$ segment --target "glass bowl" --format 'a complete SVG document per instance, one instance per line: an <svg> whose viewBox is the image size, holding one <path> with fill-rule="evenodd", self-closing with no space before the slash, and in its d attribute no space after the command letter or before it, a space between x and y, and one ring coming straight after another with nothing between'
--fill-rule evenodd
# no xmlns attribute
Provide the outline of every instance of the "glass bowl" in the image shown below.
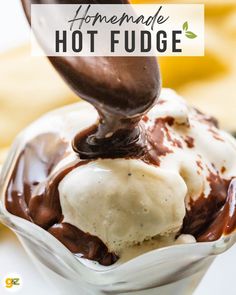
<svg viewBox="0 0 236 295"><path fill-rule="evenodd" d="M113 265L108 267L102 266L94 262L89 261L71 253L67 248L49 233L35 224L11 214L5 209L5 191L14 166L19 155L26 142L36 134L42 133L46 130L55 131L56 126L68 125L60 132L65 132L67 135L75 116L78 116L77 109L85 108L91 108L91 112L94 112L93 108L84 103L78 103L54 111L46 115L25 129L16 139L6 160L1 172L0 183L0 221L14 231L31 259L35 264L49 283L51 283L55 289L59 294L130 294L143 294L168 295L172 294L179 295L192 294L196 288L216 256L224 252L232 246L236 241L236 233L225 236L214 242L209 242L189 244L175 245L151 251L141 255L126 262L118 262ZM87 116L85 125L90 125L94 119ZM70 137L74 135L71 132Z"/></svg>

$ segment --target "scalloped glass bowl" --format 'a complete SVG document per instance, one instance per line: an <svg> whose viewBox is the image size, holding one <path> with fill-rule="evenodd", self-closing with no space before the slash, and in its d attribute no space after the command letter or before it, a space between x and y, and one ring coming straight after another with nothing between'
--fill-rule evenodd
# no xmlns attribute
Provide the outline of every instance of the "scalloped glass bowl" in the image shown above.
<svg viewBox="0 0 236 295"><path fill-rule="evenodd" d="M6 187L13 168L20 152L25 143L32 134L32 128L36 127L38 120L18 136L2 169L0 180L0 221L16 233L23 246L44 277L52 284L59 294L81 294L85 295L90 294L128 294L183 295L192 294L216 256L230 248L236 241L236 233L221 237L219 240L214 242L176 245L155 250L139 256L127 262L122 263L118 261L117 263L109 267L104 267L90 261L81 258L71 253L68 249L49 233L38 226L32 223L11 214L6 210L4 200ZM74 105L52 112L59 115L62 112L69 112L76 106ZM47 114L43 120L49 118Z"/></svg>

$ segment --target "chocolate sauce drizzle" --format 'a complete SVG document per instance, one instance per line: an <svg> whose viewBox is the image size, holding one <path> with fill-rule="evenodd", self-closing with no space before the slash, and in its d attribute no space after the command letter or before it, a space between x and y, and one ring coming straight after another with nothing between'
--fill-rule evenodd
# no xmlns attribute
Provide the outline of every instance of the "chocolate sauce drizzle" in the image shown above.
<svg viewBox="0 0 236 295"><path fill-rule="evenodd" d="M211 190L209 195L206 198L203 193L196 201L191 200L189 205L190 205L191 210L187 210L182 229L182 233L194 235L197 240L208 241L208 239L203 239L203 236L205 236L205 232L208 231L208 228L216 218L220 211L223 207L226 201L228 193L228 188L231 180L226 180L222 179L218 173L215 174L209 171L209 175L207 179L210 185ZM221 236L225 232L219 230ZM222 227L219 225L215 224L215 226Z"/></svg>
<svg viewBox="0 0 236 295"><path fill-rule="evenodd" d="M63 78L78 96L89 102L97 109L100 119L97 126L79 134L73 141L73 147L75 151L82 158L87 158L110 157L111 154L118 154L121 156L129 156L132 151L136 155L136 148L130 147L134 145L140 150L137 143L141 143L140 137L142 137L139 122L144 114L156 103L161 89L161 82L159 68L156 57L82 57L78 56L74 57L66 57L53 57L49 58L51 62ZM60 4L129 4L129 1L85 1L39 0L22 0L27 17L30 21L30 3L45 4L55 3Z"/></svg>
<svg viewBox="0 0 236 295"><path fill-rule="evenodd" d="M74 253L80 253L86 258L97 261L104 265L110 265L116 262L118 258L114 253L110 253L104 243L97 237L84 232L72 225L64 222L60 203L58 187L61 180L72 170L97 158L138 158L151 165L160 165L160 158L174 151L164 145L164 139L168 140L173 147L182 148L182 144L177 138L172 138L168 132L168 127L174 124L174 118L157 119L154 125L147 130L143 129L141 117L145 121L145 114L157 101L161 86L159 68L155 58L131 57L76 57L61 57L49 58L53 65L77 94L81 97L94 105L100 116L99 123L76 135L72 143L73 149L78 155L78 160L56 173L52 172L57 164L66 156L69 143L60 138L60 129L57 134L51 133L38 135L28 143L19 156L8 184L6 195L6 207L8 211L40 226L52 234ZM199 241L207 241L216 239L224 233L229 233L235 229L236 221L235 206L235 180L230 185L217 174L209 174L209 181L211 188L211 195L206 198L202 196L195 202L191 203L191 210L187 211L183 227L181 232L195 235ZM70 1L22 0L27 17L30 19L30 3L49 4L56 3L63 4L101 4L106 3L128 4L128 1ZM187 144L189 148L193 148L191 139Z"/></svg>

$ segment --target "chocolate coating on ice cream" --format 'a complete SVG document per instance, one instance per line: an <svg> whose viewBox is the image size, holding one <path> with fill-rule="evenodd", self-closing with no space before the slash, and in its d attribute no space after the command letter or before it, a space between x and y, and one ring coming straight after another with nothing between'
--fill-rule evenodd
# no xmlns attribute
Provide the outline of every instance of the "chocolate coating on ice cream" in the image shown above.
<svg viewBox="0 0 236 295"><path fill-rule="evenodd" d="M82 253L83 257L97 261L104 265L109 265L114 263L118 258L115 254L109 253L105 244L98 238L82 231L72 225L63 222L63 216L60 204L58 186L61 180L72 170L81 165L85 165L87 161L78 161L72 165L65 167L59 172L51 178L49 176L54 168L63 158L66 154L69 143L62 140L59 135L52 133L39 135L27 144L19 156L6 192L6 209L13 214L23 218L36 224L48 231L64 244L70 250L74 253Z"/></svg>

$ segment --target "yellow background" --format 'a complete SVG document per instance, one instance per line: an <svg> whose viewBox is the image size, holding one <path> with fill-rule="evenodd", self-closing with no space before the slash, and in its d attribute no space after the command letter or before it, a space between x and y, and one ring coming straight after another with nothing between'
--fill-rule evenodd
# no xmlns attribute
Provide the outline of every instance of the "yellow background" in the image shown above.
<svg viewBox="0 0 236 295"><path fill-rule="evenodd" d="M236 1L214 0L216 1L201 1L205 6L206 34L205 32L206 49L206 53L204 57L163 57L159 59L163 78L163 86L173 88L183 95L191 103L195 105L204 111L217 117L220 121L222 127L229 131L236 131L236 10ZM77 101L76 97L68 88L53 69L46 58L31 57L29 44L22 47L15 49L0 56L0 162L2 162L9 147L17 133L21 130L28 124L47 111L66 104ZM165 1L141 1L137 0L132 3L165 3ZM196 1L179 1L178 3L200 3ZM169 4L176 1L168 1Z"/></svg>

